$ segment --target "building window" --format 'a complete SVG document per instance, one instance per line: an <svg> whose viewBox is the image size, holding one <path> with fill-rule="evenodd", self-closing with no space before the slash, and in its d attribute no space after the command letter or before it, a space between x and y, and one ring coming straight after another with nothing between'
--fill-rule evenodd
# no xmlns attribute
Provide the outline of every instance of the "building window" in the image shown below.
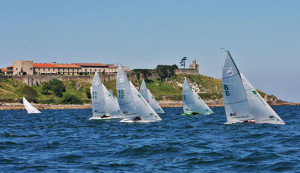
<svg viewBox="0 0 300 173"><path fill-rule="evenodd" d="M43 68L43 71L45 71L45 68Z"/></svg>

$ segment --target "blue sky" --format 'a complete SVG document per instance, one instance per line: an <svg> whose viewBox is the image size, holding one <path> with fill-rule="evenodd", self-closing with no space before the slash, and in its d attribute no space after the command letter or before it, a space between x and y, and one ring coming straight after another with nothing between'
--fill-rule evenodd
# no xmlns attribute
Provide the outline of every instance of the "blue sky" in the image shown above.
<svg viewBox="0 0 300 173"><path fill-rule="evenodd" d="M64 63L83 62L120 63L131 68L154 68L159 64L179 64L180 59L185 56L189 65L194 58L200 65L200 73L221 79L221 71L225 58L225 54L220 48L225 47L230 51L239 69L248 79L254 87L287 101L300 102L300 96L299 92L300 84L299 76L300 72L300 59L298 51L300 47L300 1L294 0L253 0L249 1L235 0L189 0L185 1L179 0L112 0L103 1L99 0L47 0L0 0L0 29L1 33L0 46L0 67L10 66L14 60L32 60L36 62L55 62Z"/></svg>

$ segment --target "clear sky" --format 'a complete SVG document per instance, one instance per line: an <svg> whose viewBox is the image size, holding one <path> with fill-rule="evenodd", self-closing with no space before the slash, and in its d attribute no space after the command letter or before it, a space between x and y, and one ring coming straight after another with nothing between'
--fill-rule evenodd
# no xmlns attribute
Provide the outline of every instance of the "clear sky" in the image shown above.
<svg viewBox="0 0 300 173"><path fill-rule="evenodd" d="M295 0L184 0L76 0L0 0L0 67L10 66L14 60L32 60L36 62L51 62L55 61L59 63L90 62L122 64L131 68L154 68L159 64L179 64L180 59L185 56L189 65L194 58L200 65L200 73L221 79L221 72L225 57L225 53L220 48L225 47L230 51L241 72L245 75L255 88L277 96L281 99L294 102L300 102L300 59L298 51L300 47L300 1Z"/></svg>

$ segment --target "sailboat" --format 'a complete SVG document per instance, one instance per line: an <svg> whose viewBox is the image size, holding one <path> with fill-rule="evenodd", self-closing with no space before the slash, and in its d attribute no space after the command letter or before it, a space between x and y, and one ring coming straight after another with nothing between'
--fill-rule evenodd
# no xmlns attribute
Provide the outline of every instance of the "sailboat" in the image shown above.
<svg viewBox="0 0 300 173"><path fill-rule="evenodd" d="M125 119L121 120L121 122L151 122L160 121L161 119L158 115L146 101L143 97L134 86L128 79L126 75L121 66L120 65L118 69L117 80L117 96L119 103L121 109L125 115Z"/></svg>
<svg viewBox="0 0 300 173"><path fill-rule="evenodd" d="M261 96L257 91L245 77L241 74L242 79L248 101L249 106L251 111L251 113L254 117L255 121L255 123L261 123L280 124L285 124L284 122L279 116L269 105Z"/></svg>
<svg viewBox="0 0 300 173"><path fill-rule="evenodd" d="M206 115L213 114L213 112L200 97L191 87L188 82L186 78L185 77L182 94L183 104L183 108L184 114L181 115Z"/></svg>
<svg viewBox="0 0 300 173"><path fill-rule="evenodd" d="M110 114L112 118L123 118L124 114L123 114L117 101L114 96L114 95L111 94L102 82L102 85L104 92L106 103L108 113Z"/></svg>
<svg viewBox="0 0 300 173"><path fill-rule="evenodd" d="M25 107L26 111L27 109L28 114L35 113L42 113L37 109L32 105L32 104L27 101L25 97L23 97L23 103Z"/></svg>
<svg viewBox="0 0 300 173"><path fill-rule="evenodd" d="M144 98L146 100L156 113L165 113L164 110L163 110L155 99L151 92L150 91L147 87L145 81L146 80L143 80L140 88L140 92L141 94Z"/></svg>
<svg viewBox="0 0 300 173"><path fill-rule="evenodd" d="M122 113L118 106L117 102L114 101L111 95L108 91L107 89L101 81L99 76L97 72L96 72L94 76L92 85L91 89L92 99L92 109L93 115L90 119L90 120L99 119L107 119L118 118L122 118Z"/></svg>
<svg viewBox="0 0 300 173"><path fill-rule="evenodd" d="M276 113L264 100L245 77L240 73L235 63L232 58L230 53L226 49L226 57L223 70L222 78L223 92L223 96L224 104L227 120L225 124L229 124L243 122L259 123L282 124L286 124L282 120Z"/></svg>

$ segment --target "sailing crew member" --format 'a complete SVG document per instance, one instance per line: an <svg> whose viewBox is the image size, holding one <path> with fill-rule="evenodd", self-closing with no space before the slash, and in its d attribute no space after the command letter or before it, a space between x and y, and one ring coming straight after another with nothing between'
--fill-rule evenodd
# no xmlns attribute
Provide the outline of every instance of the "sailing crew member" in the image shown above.
<svg viewBox="0 0 300 173"><path fill-rule="evenodd" d="M136 117L131 121L141 121L141 118L140 117Z"/></svg>
<svg viewBox="0 0 300 173"><path fill-rule="evenodd" d="M105 114L100 117L102 118L106 118L110 117L109 114Z"/></svg>

